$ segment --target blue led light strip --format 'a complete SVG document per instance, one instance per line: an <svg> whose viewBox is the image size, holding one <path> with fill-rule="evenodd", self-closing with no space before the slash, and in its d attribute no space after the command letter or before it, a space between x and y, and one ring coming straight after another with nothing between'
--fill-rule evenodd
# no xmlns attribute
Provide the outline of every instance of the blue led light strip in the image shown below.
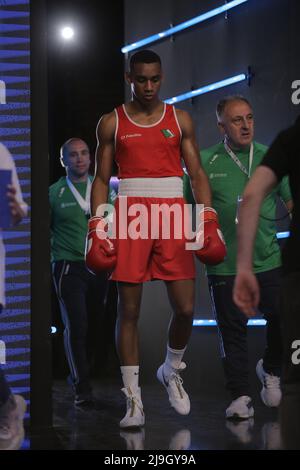
<svg viewBox="0 0 300 470"><path fill-rule="evenodd" d="M193 326L216 326L217 324L215 320L203 319L195 319L193 322ZM248 326L264 326L266 325L266 321L262 319L250 319L252 320L248 320Z"/></svg>
<svg viewBox="0 0 300 470"><path fill-rule="evenodd" d="M1 73L14 72L22 71L22 72L30 70L29 69L29 65L27 64L14 64L0 62L0 71ZM2 28L2 25L1 26ZM1 106L2 108L2 105Z"/></svg>
<svg viewBox="0 0 300 470"><path fill-rule="evenodd" d="M284 239L289 237L290 236L290 232L288 231L284 231L286 232L277 232L277 239Z"/></svg>
<svg viewBox="0 0 300 470"><path fill-rule="evenodd" d="M201 327L204 326L215 326L217 325L215 320L205 319L195 319L193 322L193 326ZM266 323L266 321L261 319L251 319L253 320L248 320L248 326L264 326ZM289 231L284 231L286 232L278 232L277 235L277 239L284 239L289 237L290 233Z"/></svg>
<svg viewBox="0 0 300 470"><path fill-rule="evenodd" d="M5 363L7 364L3 365L3 369L6 370L14 369L20 367L28 368L30 365L30 361L14 361L16 362Z"/></svg>
<svg viewBox="0 0 300 470"><path fill-rule="evenodd" d="M28 96L30 95L30 91L29 90L11 89L7 89L6 92L6 97L19 97Z"/></svg>
<svg viewBox="0 0 300 470"><path fill-rule="evenodd" d="M28 0L4 0L6 1L1 3L5 3L5 6L9 6L22 5L26 5L28 4Z"/></svg>
<svg viewBox="0 0 300 470"><path fill-rule="evenodd" d="M13 322L15 323L9 322L1 322L0 325L0 331L8 331L30 327L30 322Z"/></svg>
<svg viewBox="0 0 300 470"><path fill-rule="evenodd" d="M3 137L21 135L30 134L30 129L26 128L15 128L9 127L7 128L0 128L0 137Z"/></svg>
<svg viewBox="0 0 300 470"><path fill-rule="evenodd" d="M6 84L11 83L26 83L30 81L30 79L29 75L25 76L9 76L3 75L2 77L1 75L1 80L3 80Z"/></svg>
<svg viewBox="0 0 300 470"><path fill-rule="evenodd" d="M7 348L6 351L6 355L7 357L17 355L25 354L30 352L30 348L29 347L27 348Z"/></svg>
<svg viewBox="0 0 300 470"><path fill-rule="evenodd" d="M30 375L28 374L7 374L6 377L7 381L10 382L21 381L26 380L30 378Z"/></svg>
<svg viewBox="0 0 300 470"><path fill-rule="evenodd" d="M1 24L1 32L4 33L8 32L25 31L29 31L29 25L11 24L11 23L9 24Z"/></svg>
<svg viewBox="0 0 300 470"><path fill-rule="evenodd" d="M0 19L9 19L14 18L12 19L21 18L29 17L29 12L13 11L0 10ZM28 3L28 2L29 1L25 2Z"/></svg>
<svg viewBox="0 0 300 470"><path fill-rule="evenodd" d="M1 38L1 44L4 45L25 44L26 44L30 42L30 39L28 38L7 37L2 37L4 38Z"/></svg>
<svg viewBox="0 0 300 470"><path fill-rule="evenodd" d="M1 340L5 342L5 344L18 342L24 342L24 341L28 342L30 339L30 335L18 334L16 335L1 335Z"/></svg>
<svg viewBox="0 0 300 470"><path fill-rule="evenodd" d="M247 74L240 74L222 80L202 87L195 90L190 91L174 97L163 100L167 103L172 104L177 103L181 101L201 95L218 89L224 87L243 81L247 79Z"/></svg>
<svg viewBox="0 0 300 470"><path fill-rule="evenodd" d="M30 115L0 115L0 124L3 124L17 122L22 121L20 122L30 121ZM14 154L14 160L16 160L16 156ZM27 155L26 158L27 159L28 159Z"/></svg>
<svg viewBox="0 0 300 470"><path fill-rule="evenodd" d="M1 110L4 111L11 111L15 109L23 109L28 108L30 107L30 103L19 102L17 103L11 103L3 105L1 103Z"/></svg>
<svg viewBox="0 0 300 470"><path fill-rule="evenodd" d="M16 253L22 251L26 251L27 253L25 254L27 254L29 249L30 249L30 244L10 244L6 246L6 253L9 254L7 253L18 254ZM24 193L23 194L24 196Z"/></svg>
<svg viewBox="0 0 300 470"><path fill-rule="evenodd" d="M25 57L30 56L30 52L29 51L11 50L0 50L0 58L3 59L13 59L17 57ZM1 16L0 18L1 20Z"/></svg>
<svg viewBox="0 0 300 470"><path fill-rule="evenodd" d="M198 16L177 25L159 33L150 36L123 47L121 50L124 54L134 50L146 45L157 41L200 23L220 14L248 1L249 0L234 0L232 1Z"/></svg>

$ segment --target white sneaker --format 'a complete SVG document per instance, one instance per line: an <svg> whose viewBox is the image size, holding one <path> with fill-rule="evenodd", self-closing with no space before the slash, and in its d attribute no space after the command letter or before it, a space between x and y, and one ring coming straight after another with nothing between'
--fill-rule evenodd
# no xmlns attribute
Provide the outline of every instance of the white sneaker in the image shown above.
<svg viewBox="0 0 300 470"><path fill-rule="evenodd" d="M247 419L251 418L254 414L254 410L252 406L252 401L250 397L248 396L241 396L234 400L233 400L229 407L226 410L226 418L229 419Z"/></svg>
<svg viewBox="0 0 300 470"><path fill-rule="evenodd" d="M263 359L260 359L257 364L256 369L256 373L263 386L260 394L263 402L266 406L271 407L278 407L280 403L282 395L280 387L280 377L272 374L267 373L263 368Z"/></svg>
<svg viewBox="0 0 300 470"><path fill-rule="evenodd" d="M139 427L145 425L145 417L143 409L143 405L141 399L141 390L139 387L133 391L129 388L123 388L122 391L126 397L126 403L127 409L125 417L120 421L120 428L135 427Z"/></svg>
<svg viewBox="0 0 300 470"><path fill-rule="evenodd" d="M23 397L19 395L12 395L5 404L1 407L0 412L0 450L14 450L18 449L21 445L24 438L24 432L23 421L26 409L26 403Z"/></svg>
<svg viewBox="0 0 300 470"><path fill-rule="evenodd" d="M168 393L169 397L169 401L171 405L179 414L184 415L189 414L190 410L190 402L189 397L182 386L183 382L179 374L183 370L186 368L186 364L182 361L178 369L174 369L168 377L164 377L164 364L161 365L157 371L157 377L160 382L164 385Z"/></svg>

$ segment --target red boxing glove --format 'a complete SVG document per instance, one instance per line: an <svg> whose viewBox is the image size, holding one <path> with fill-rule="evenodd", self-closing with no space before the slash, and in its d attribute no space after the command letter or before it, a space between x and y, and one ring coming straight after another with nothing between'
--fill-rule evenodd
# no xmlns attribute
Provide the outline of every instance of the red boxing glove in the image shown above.
<svg viewBox="0 0 300 470"><path fill-rule="evenodd" d="M198 233L196 237L196 241L199 242L200 236L204 235L203 236L203 244L202 248L197 250L195 253L201 262L208 265L216 265L224 261L226 254L226 247L224 239L220 227L217 214L215 210L209 207L205 207L203 211L203 221L198 229Z"/></svg>
<svg viewBox="0 0 300 470"><path fill-rule="evenodd" d="M88 223L88 232L86 241L85 256L86 265L88 270L95 274L105 271L113 271L117 262L116 250L113 243L109 238L105 229L107 222L101 217L92 217Z"/></svg>

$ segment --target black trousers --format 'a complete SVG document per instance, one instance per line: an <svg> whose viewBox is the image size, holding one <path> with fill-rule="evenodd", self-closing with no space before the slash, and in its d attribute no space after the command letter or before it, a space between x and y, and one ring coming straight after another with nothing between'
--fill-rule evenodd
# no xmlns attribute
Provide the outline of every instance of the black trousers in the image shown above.
<svg viewBox="0 0 300 470"><path fill-rule="evenodd" d="M80 262L76 262L64 260L53 263L53 276L56 290L59 302L62 319L64 326L64 347L70 370L70 380L76 394L90 393L91 389L89 378L89 367L87 353L87 337L89 322L90 318L94 322L93 329L96 330L101 328L101 318L103 318L104 304L107 291L107 274L105 273L96 276L90 273L86 268L84 261Z"/></svg>
<svg viewBox="0 0 300 470"><path fill-rule="evenodd" d="M282 382L283 392L291 393L293 389L300 396L300 272L296 272L284 276L282 285L281 296L282 321L283 343L284 352L283 355L283 363Z"/></svg>
<svg viewBox="0 0 300 470"><path fill-rule="evenodd" d="M0 366L0 406L2 406L8 399L11 394L11 392L8 384L6 380L3 372ZM2 309L2 305L0 305L0 314L1 316Z"/></svg>
<svg viewBox="0 0 300 470"><path fill-rule="evenodd" d="M283 394L280 409L280 414L281 430L285 449L300 449L300 272L294 272L284 276L282 285L281 296L282 329L283 335L283 361L282 384L282 390Z"/></svg>
<svg viewBox="0 0 300 470"><path fill-rule="evenodd" d="M251 395L249 379L249 369L247 339L247 318L237 307L234 303L232 297L232 293L235 276L225 276L209 275L209 287L215 315L218 325L221 353L224 371L225 375L226 387L231 393L233 400L242 395ZM282 351L282 341L279 309L281 276L281 268L276 269L257 274L257 278L260 286L261 300L259 308L267 321L266 332L266 348L263 355L263 365L266 372L279 376L281 373Z"/></svg>

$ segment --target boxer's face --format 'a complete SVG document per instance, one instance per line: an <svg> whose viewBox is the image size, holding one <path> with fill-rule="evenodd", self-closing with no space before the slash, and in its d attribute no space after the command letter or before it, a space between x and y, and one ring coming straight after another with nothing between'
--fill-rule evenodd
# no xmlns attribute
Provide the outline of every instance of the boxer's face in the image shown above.
<svg viewBox="0 0 300 470"><path fill-rule="evenodd" d="M246 102L237 100L227 103L224 110L219 123L218 124L219 128L227 143L233 148L239 149L240 148L244 148L250 145L253 139L254 133L254 123L253 112L250 106Z"/></svg>
<svg viewBox="0 0 300 470"><path fill-rule="evenodd" d="M90 154L89 149L87 145L84 141L76 140L69 143L63 159L65 167L67 167L69 176L81 177L88 174L90 163Z"/></svg>
<svg viewBox="0 0 300 470"><path fill-rule="evenodd" d="M138 101L144 104L153 102L158 99L158 96L162 81L162 72L161 67L159 63L136 63L130 73L126 75L126 80L130 83L133 95Z"/></svg>

